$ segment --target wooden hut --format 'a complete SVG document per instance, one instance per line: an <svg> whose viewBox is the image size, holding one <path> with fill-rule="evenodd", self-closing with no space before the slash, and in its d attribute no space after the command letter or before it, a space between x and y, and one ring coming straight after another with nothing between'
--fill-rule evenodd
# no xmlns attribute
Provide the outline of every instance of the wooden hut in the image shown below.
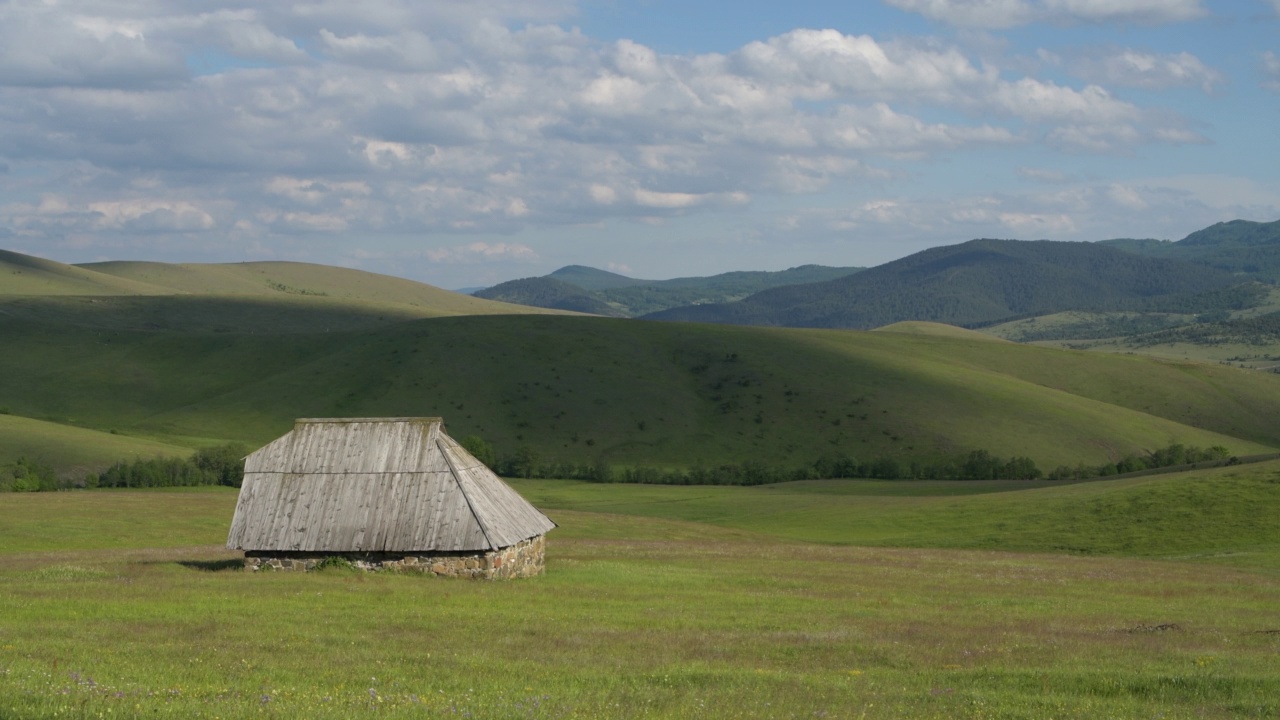
<svg viewBox="0 0 1280 720"><path fill-rule="evenodd" d="M329 557L340 557L366 569L389 568L414 569L438 575L490 578L531 576L544 571L544 534L557 526L445 433L441 418L298 419L292 431L246 457L244 478L227 542L228 548L245 550L246 568L306 570Z"/></svg>

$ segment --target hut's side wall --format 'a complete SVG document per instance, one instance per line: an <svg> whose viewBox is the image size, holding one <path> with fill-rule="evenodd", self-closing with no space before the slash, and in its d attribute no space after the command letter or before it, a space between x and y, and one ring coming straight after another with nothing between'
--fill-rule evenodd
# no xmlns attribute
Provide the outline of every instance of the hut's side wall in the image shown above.
<svg viewBox="0 0 1280 720"><path fill-rule="evenodd" d="M480 553L438 553L424 554L402 553L338 553L271 551L246 551L245 569L255 571L278 570L304 571L312 570L327 558L338 557L347 560L359 569L414 572L449 577L463 577L481 579L499 579L529 577L543 574L545 567L545 536L538 536L501 549Z"/></svg>

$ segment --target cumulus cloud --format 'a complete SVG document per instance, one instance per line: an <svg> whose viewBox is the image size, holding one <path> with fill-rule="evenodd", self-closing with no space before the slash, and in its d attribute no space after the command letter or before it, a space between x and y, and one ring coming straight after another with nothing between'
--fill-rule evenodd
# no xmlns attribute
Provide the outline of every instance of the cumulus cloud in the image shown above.
<svg viewBox="0 0 1280 720"><path fill-rule="evenodd" d="M1191 20L1207 14L1199 0L884 0L889 4L903 10L920 14L932 20L960 27L1002 29L1035 22L1064 23L1094 23L1115 22L1149 24L1161 24Z"/></svg>
<svg viewBox="0 0 1280 720"><path fill-rule="evenodd" d="M797 29L723 53L670 55L630 40L603 43L561 25L573 10L568 0L484 3L380 0L355 6L334 1L262 5L216 0L195 4L167 0L67 1L0 5L0 163L12 170L0 177L0 226L32 238L117 237L165 233L260 248L269 237L400 238L452 235L491 236L617 219L647 222L747 205L764 194L818 192L838 181L881 180L900 171L898 164L974 149L1038 144L1078 152L1113 152L1146 143L1199 142L1180 117L1118 98L1107 86L1214 85L1220 80L1192 56L1135 54L1115 67L1102 62L1080 87L1038 78L973 58L961 48L930 40L885 40L827 29ZM1101 3L1007 0L961 3L894 0L933 17L965 9L978 25L1050 17L1105 19ZM457 263L534 258L526 245L485 241L446 247L421 256L435 262ZM1124 17L1172 20L1199 8L1195 3L1168 3L1164 14L1132 0ZM52 193L64 199L60 209L40 198Z"/></svg>

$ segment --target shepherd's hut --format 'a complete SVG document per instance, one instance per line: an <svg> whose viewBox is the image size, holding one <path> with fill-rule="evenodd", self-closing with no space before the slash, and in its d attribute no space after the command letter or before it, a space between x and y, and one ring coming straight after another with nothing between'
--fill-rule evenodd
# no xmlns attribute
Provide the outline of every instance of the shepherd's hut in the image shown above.
<svg viewBox="0 0 1280 720"><path fill-rule="evenodd" d="M227 542L228 548L244 550L246 568L306 570L331 557L343 558L360 567L414 569L438 575L489 578L525 577L542 573L544 566L544 534L557 526L445 433L441 418L298 419L292 431L246 457L243 482Z"/></svg>

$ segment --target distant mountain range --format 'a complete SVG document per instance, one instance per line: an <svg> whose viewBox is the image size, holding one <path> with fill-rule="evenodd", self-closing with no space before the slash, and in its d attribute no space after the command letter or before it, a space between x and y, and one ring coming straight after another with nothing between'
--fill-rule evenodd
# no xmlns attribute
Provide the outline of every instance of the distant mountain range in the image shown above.
<svg viewBox="0 0 1280 720"><path fill-rule="evenodd" d="M868 329L901 321L922 320L972 327L1068 311L1173 314L1222 317L1222 313L1255 307L1269 296L1268 287L1280 282L1280 221L1265 223L1237 220L1213 225L1176 242L1147 239L1117 239L1093 243L981 239L927 250L871 269L804 266L780 272L736 272L713 276L660 281L642 280L583 266L568 266L543 277L511 281L476 293L478 297L540 307L618 317L749 325ZM1154 326L1164 327L1186 321L1161 317Z"/></svg>
<svg viewBox="0 0 1280 720"><path fill-rule="evenodd" d="M1239 279L1227 271L1200 266L1186 261L1141 256L1094 243L978 239L958 245L930 249L843 279L772 289L737 302L677 308L647 315L646 319L758 325L868 329L906 320L926 320L971 327L1012 317L1056 312L1071 309L1106 310L1139 310L1177 297L1200 295L1238 283Z"/></svg>
<svg viewBox="0 0 1280 720"><path fill-rule="evenodd" d="M473 293L476 297L539 307L618 317L633 317L681 306L735 301L772 288L826 281L858 273L862 268L806 265L775 272L763 271L732 272L706 277L687 277L661 281L637 279L585 266L571 265L544 276L510 281Z"/></svg>

